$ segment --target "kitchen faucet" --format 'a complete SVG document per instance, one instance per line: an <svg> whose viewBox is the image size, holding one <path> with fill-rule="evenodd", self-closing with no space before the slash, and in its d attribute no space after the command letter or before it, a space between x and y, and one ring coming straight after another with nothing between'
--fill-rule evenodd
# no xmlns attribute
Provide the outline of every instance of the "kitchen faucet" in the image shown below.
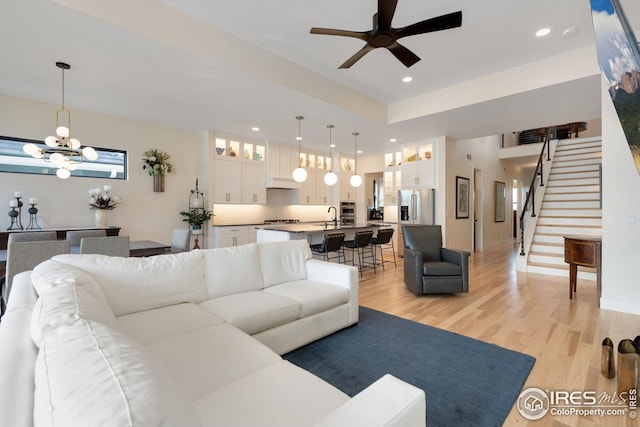
<svg viewBox="0 0 640 427"><path fill-rule="evenodd" d="M337 211L335 206L330 206L327 212L329 213L331 210L332 208L334 211L334 216L332 220L334 224L334 227L337 227Z"/></svg>

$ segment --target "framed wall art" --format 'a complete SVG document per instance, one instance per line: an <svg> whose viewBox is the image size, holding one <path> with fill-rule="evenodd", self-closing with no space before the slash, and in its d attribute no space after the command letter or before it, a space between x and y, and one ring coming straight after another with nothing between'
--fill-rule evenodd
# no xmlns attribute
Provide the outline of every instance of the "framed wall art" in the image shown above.
<svg viewBox="0 0 640 427"><path fill-rule="evenodd" d="M469 178L461 177L456 175L456 219L462 219L469 218L469 202L470 182Z"/></svg>
<svg viewBox="0 0 640 427"><path fill-rule="evenodd" d="M506 184L503 182L495 181L495 198L494 202L495 216L495 222L505 222L505 214L506 192Z"/></svg>

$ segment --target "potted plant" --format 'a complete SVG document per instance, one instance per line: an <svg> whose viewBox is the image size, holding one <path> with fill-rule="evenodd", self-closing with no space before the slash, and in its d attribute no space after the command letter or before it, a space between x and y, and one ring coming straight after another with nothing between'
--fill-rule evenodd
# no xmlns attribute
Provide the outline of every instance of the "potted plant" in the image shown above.
<svg viewBox="0 0 640 427"><path fill-rule="evenodd" d="M184 217L183 221L188 223L191 227L192 231L196 234L202 234L202 225L211 218L212 212L205 209L191 209L188 211L183 211L179 213Z"/></svg>

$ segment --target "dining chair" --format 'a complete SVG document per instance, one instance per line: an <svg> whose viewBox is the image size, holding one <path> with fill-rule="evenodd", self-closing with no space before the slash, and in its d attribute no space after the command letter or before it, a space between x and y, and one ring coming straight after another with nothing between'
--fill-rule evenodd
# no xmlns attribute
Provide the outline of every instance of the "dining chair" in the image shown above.
<svg viewBox="0 0 640 427"><path fill-rule="evenodd" d="M6 275L2 293L2 297L5 304L8 300L11 289L13 277L17 274L32 269L42 262L47 260L56 255L61 254L68 254L70 246L68 241L64 240L51 240L47 241L38 241L14 242L8 243L7 250Z"/></svg>
<svg viewBox="0 0 640 427"><path fill-rule="evenodd" d="M371 244L373 246L374 258L376 265L379 261L382 266L383 270L385 269L385 263L389 263L393 262L395 267L397 266L396 262L395 249L392 237L393 237L394 230L391 228L384 228L378 230L377 235L372 239ZM383 254L383 247L390 247L391 247L393 255L393 261L385 260ZM377 254L378 250L380 254L380 258L378 261Z"/></svg>
<svg viewBox="0 0 640 427"><path fill-rule="evenodd" d="M352 254L352 265L355 265L355 258L357 255L358 261L358 266L360 274L362 277L364 267L372 266L375 274L376 270L375 259L371 243L373 235L373 231L369 230L356 231L353 240L345 241L343 246L345 250L350 250ZM365 261L368 257L371 261L367 266Z"/></svg>
<svg viewBox="0 0 640 427"><path fill-rule="evenodd" d="M344 249L342 247L345 237L345 233L333 233L331 234L325 234L323 238L323 242L319 244L314 244L310 245L312 253L322 255L324 261L330 261L337 258L338 263L345 263ZM331 257L330 253L336 254Z"/></svg>
<svg viewBox="0 0 640 427"><path fill-rule="evenodd" d="M35 231L33 232L14 232L9 234L8 237L7 244L15 242L21 242L44 241L57 240L57 233L54 231Z"/></svg>
<svg viewBox="0 0 640 427"><path fill-rule="evenodd" d="M171 248L170 252L173 253L186 252L190 251L191 235L191 229L174 229L172 236L171 243Z"/></svg>
<svg viewBox="0 0 640 427"><path fill-rule="evenodd" d="M102 229L100 230L73 230L67 231L66 236L66 240L70 241L70 246L79 246L82 238L89 237L106 237L106 231Z"/></svg>
<svg viewBox="0 0 640 427"><path fill-rule="evenodd" d="M86 237L81 239L80 244L80 254L98 254L119 257L130 257L130 241L129 236L110 236L108 237Z"/></svg>

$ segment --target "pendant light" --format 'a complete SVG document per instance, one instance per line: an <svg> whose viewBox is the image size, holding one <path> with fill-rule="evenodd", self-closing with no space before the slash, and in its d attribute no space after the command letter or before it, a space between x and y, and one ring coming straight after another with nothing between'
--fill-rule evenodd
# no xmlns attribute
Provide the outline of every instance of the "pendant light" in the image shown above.
<svg viewBox="0 0 640 427"><path fill-rule="evenodd" d="M295 116L298 121L298 137L296 138L298 142L298 153L299 151L298 158L299 166L293 171L292 176L295 181L301 183L307 180L307 171L300 164L300 146L302 138L300 130L301 126L301 121L305 118L302 116Z"/></svg>
<svg viewBox="0 0 640 427"><path fill-rule="evenodd" d="M357 136L360 134L357 132L353 132L354 138L354 174L350 179L350 183L352 187L360 187L362 184L362 177L357 174Z"/></svg>
<svg viewBox="0 0 640 427"><path fill-rule="evenodd" d="M81 144L79 140L71 137L71 114L69 110L65 108L64 97L64 71L72 68L68 64L61 62L56 62L56 66L62 70L62 108L56 112L56 128L55 132L56 136L47 136L44 141L46 148L41 148L32 143L25 144L23 151L35 158L43 159L52 162L57 168L56 175L61 179L67 179L83 160L85 158L92 161L98 158L96 151L91 147L86 146L80 150Z"/></svg>
<svg viewBox="0 0 640 427"><path fill-rule="evenodd" d="M331 163L331 167L329 172L324 175L324 181L327 186L332 186L336 184L338 179L337 175L332 171L333 162L332 153L332 147L333 147L331 135L332 135L332 130L335 126L332 124L330 124L326 126L329 128L329 142L330 142L329 146L330 156L329 156Z"/></svg>

